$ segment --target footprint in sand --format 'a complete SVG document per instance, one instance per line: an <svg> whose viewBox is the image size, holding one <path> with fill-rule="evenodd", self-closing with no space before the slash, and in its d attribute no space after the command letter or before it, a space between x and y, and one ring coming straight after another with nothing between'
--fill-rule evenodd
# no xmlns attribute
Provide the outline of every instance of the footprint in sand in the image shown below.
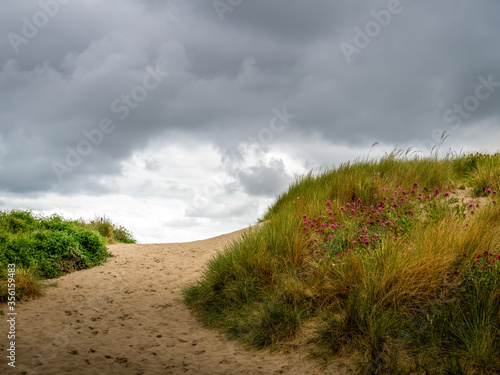
<svg viewBox="0 0 500 375"><path fill-rule="evenodd" d="M122 357L116 357L114 360L114 362L124 364L122 363L126 363L128 362L128 358L124 356L120 356Z"/></svg>
<svg viewBox="0 0 500 375"><path fill-rule="evenodd" d="M80 294L73 297L77 302L82 302L87 298L83 295Z"/></svg>

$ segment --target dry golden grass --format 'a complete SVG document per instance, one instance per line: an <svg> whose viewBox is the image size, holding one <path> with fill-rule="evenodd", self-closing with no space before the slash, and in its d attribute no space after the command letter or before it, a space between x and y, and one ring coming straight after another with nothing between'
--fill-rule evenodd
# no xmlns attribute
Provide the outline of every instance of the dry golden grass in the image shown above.
<svg viewBox="0 0 500 375"><path fill-rule="evenodd" d="M15 294L16 300L23 300L44 295L44 284L32 269L16 268L15 276L14 276L16 295ZM0 281L0 300L6 301L9 295L8 293L9 279L6 274Z"/></svg>

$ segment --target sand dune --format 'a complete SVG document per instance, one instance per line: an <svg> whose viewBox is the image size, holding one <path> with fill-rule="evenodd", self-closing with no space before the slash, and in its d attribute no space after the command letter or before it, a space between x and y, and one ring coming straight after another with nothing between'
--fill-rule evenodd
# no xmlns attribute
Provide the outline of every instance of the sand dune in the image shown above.
<svg viewBox="0 0 500 375"><path fill-rule="evenodd" d="M340 373L335 370L317 371L313 363L302 360L305 354L298 349L284 354L270 355L265 352L247 351L234 341L230 341L213 330L202 327L182 302L181 290L184 285L197 279L206 261L226 244L240 235L242 230L210 239L186 243L131 245L118 244L109 246L110 251L116 256L103 265L87 270L80 271L58 278L58 288L49 288L43 298L19 304L17 308L16 369L7 366L6 351L8 347L6 316L1 316L0 347L0 374L121 374L327 374Z"/></svg>

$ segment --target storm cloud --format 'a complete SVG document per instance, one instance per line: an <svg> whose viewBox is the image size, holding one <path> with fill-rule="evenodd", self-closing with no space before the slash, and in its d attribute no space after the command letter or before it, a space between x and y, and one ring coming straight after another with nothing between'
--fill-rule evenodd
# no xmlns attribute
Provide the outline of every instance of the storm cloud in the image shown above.
<svg viewBox="0 0 500 375"><path fill-rule="evenodd" d="M500 36L499 1L444 0L440 1L383 0L366 3L284 0L102 1L41 0L37 2L6 2L0 14L0 198L3 209L22 208L84 216L102 210L125 222L145 242L195 239L250 224L298 174L368 155L373 142L380 142L370 153L374 158L396 147L414 146L426 155L445 132L449 135L442 148L496 150L500 136L500 50L496 48Z"/></svg>

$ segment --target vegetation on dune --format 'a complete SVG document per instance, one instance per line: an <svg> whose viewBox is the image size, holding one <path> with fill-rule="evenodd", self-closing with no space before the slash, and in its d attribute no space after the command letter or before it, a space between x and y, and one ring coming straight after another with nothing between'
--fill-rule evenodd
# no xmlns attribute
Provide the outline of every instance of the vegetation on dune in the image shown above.
<svg viewBox="0 0 500 375"><path fill-rule="evenodd" d="M106 219L101 218L87 222L82 220L76 221L68 221L57 215L53 215L49 217L40 217L35 215L30 211L11 210L13 211L0 211L0 302L6 302L8 295L8 264L15 264L15 274L16 298L21 299L41 295L44 287L43 279L54 278L69 272L92 267L101 264L111 256L106 247L106 243L135 243L133 237L125 228L116 226Z"/></svg>
<svg viewBox="0 0 500 375"><path fill-rule="evenodd" d="M337 356L353 352L353 366L364 374L429 374L495 374L500 372L500 294L500 204L496 204L500 183L500 154L449 155L445 158L429 157L406 157L399 153L393 153L377 161L362 161L343 164L337 168L316 174L311 173L298 179L275 202L264 216L262 226L248 232L209 261L200 280L184 289L185 301L206 325L219 328L229 336L253 347L277 349L296 337L301 329L311 355L327 364Z"/></svg>

